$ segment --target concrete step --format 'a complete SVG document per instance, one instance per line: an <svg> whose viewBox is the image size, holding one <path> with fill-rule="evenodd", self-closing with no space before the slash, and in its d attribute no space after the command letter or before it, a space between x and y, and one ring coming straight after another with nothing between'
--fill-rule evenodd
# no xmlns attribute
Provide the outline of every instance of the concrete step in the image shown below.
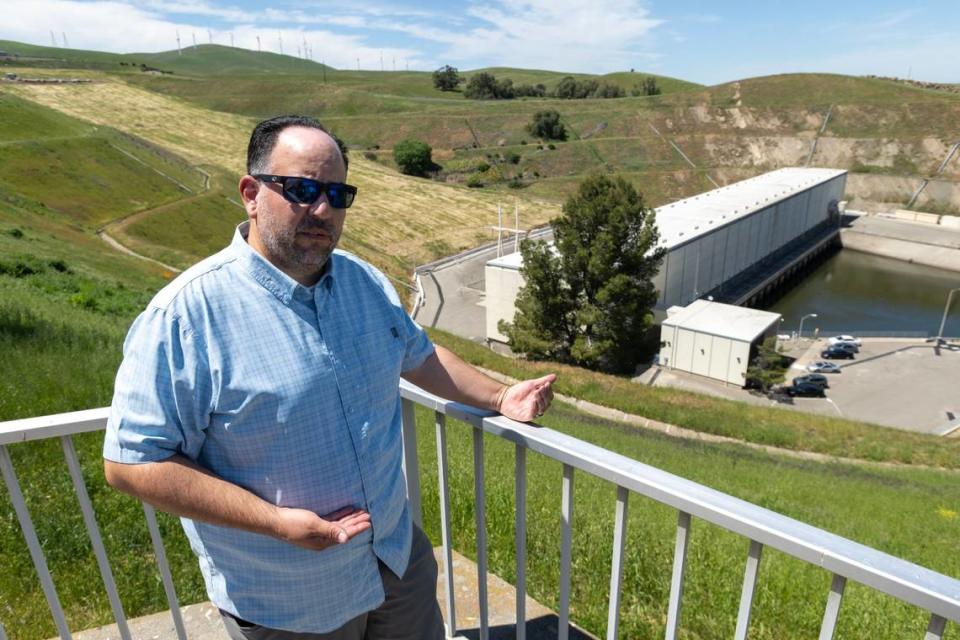
<svg viewBox="0 0 960 640"><path fill-rule="evenodd" d="M478 571L474 562L453 551L453 564L458 637L473 639L479 638ZM516 637L515 621L516 601L516 589L494 574L488 574L489 603L488 610L490 640L498 640ZM229 640L217 608L208 601L180 607L189 640ZM132 636L139 640L177 640L173 619L168 610L127 621ZM525 603L527 620L526 627L528 640L544 640L558 637L558 615L528 596ZM116 623L72 634L75 640L120 640ZM447 615L445 604L445 572L442 549L438 547L433 550L440 567L437 595L445 620ZM570 628L570 640L594 640L594 637L576 628Z"/></svg>

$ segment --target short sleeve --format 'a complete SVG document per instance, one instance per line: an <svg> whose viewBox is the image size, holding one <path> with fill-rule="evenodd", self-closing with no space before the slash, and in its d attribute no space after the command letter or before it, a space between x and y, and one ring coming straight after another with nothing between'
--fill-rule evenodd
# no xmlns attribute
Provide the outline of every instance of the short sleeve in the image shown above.
<svg viewBox="0 0 960 640"><path fill-rule="evenodd" d="M211 386L205 348L197 336L183 326L181 320L166 310L150 307L139 316L130 329L124 345L124 358L117 375L110 415L107 426L103 452L104 458L120 463L141 463L159 461L178 453L196 460L204 441L205 430L209 421Z"/></svg>
<svg viewBox="0 0 960 640"><path fill-rule="evenodd" d="M434 345L425 332L401 307L400 312L403 324L405 337L405 353L401 369L404 373L417 368L435 351Z"/></svg>

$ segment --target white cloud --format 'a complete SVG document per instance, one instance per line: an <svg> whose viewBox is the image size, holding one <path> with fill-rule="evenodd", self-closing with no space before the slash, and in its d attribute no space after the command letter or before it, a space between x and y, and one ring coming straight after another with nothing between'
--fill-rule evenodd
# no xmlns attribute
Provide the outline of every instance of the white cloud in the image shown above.
<svg viewBox="0 0 960 640"><path fill-rule="evenodd" d="M183 46L192 44L194 36L199 44L208 43L208 27L200 21L195 23L169 20L153 12L122 2L111 0L80 2L73 0L4 0L4 14L18 18L0 26L0 38L46 45L49 41L49 32L53 31L60 43L62 33L66 34L71 47L125 53L171 50L176 47L176 37L179 32ZM242 14L248 22L233 26L229 32L213 30L214 43L229 44L232 33L235 46L256 50L259 35L263 51L279 52L279 38L283 39L285 53L295 55L305 39L313 52L314 59L338 68L356 68L358 58L363 69L379 69L381 54L388 69L395 58L398 63L417 67L424 64L422 53L412 48L396 47L382 48L368 46L364 36L336 33L326 29L290 28L276 29L254 25L253 15ZM211 7L201 2L165 2L153 2L154 6L190 5L195 13Z"/></svg>

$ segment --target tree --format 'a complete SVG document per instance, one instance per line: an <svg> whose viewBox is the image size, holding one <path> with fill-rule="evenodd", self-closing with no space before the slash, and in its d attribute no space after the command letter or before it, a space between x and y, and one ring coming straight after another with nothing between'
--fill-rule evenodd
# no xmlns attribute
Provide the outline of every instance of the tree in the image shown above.
<svg viewBox="0 0 960 640"><path fill-rule="evenodd" d="M486 72L480 72L471 76L464 91L464 96L470 99L488 100L503 99L512 99L516 97L516 91L513 85L513 81L509 79L503 79L498 81L494 75Z"/></svg>
<svg viewBox="0 0 960 640"><path fill-rule="evenodd" d="M444 91L454 91L462 81L456 68L449 65L446 65L433 72L433 84L435 88Z"/></svg>
<svg viewBox="0 0 960 640"><path fill-rule="evenodd" d="M632 372L637 363L649 357L650 343L644 340L653 326L652 309L658 299L653 280L663 259L664 248L657 248L658 236L654 211L646 207L642 195L626 180L598 174L584 179L576 193L565 202L562 215L550 222L555 238L555 249L544 242L524 241L521 245L525 283L517 298L514 323L501 323L500 328L508 337L511 349L533 358L550 359L613 372Z"/></svg>
<svg viewBox="0 0 960 640"><path fill-rule="evenodd" d="M750 388L759 388L764 394L768 393L773 386L784 382L786 369L788 365L787 360L776 348L776 337L772 336L764 341L758 348L757 354L748 368L746 374L746 386Z"/></svg>
<svg viewBox="0 0 960 640"><path fill-rule="evenodd" d="M486 72L479 72L470 77L464 92L464 96L471 99L496 99L497 93L497 82L494 75Z"/></svg>
<svg viewBox="0 0 960 640"><path fill-rule="evenodd" d="M547 140L566 140L567 134L564 124L560 122L560 114L554 110L539 111L535 114L531 123L527 125L527 130L532 135Z"/></svg>
<svg viewBox="0 0 960 640"><path fill-rule="evenodd" d="M397 143L394 147L394 158L402 173L409 175L425 177L434 167L432 156L432 148L424 142L413 139L406 139Z"/></svg>

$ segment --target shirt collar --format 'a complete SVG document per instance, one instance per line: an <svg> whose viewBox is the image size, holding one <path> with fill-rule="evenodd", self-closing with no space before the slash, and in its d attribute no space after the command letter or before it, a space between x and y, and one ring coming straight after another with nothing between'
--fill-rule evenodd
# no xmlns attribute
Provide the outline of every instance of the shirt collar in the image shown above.
<svg viewBox="0 0 960 640"><path fill-rule="evenodd" d="M337 261L335 252L329 256L324 272L317 284L313 287L305 287L277 267L251 247L247 241L249 230L249 221L245 221L237 226L231 243L230 248L251 277L285 304L289 304L293 297L309 299L313 297L313 292L316 287L321 286L331 291L336 269L335 265Z"/></svg>

